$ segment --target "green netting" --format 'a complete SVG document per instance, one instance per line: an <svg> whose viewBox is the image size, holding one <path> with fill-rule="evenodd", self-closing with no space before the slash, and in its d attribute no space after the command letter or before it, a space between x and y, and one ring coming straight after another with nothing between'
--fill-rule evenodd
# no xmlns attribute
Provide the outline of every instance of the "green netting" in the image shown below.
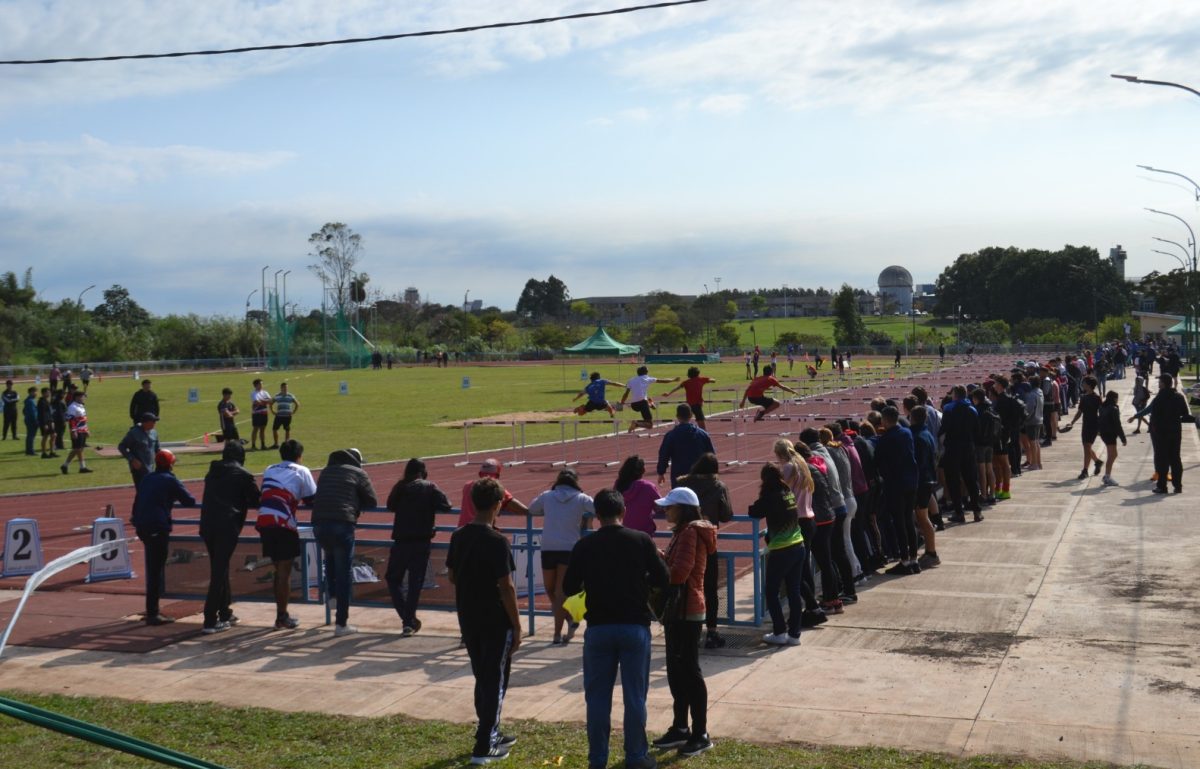
<svg viewBox="0 0 1200 769"><path fill-rule="evenodd" d="M327 331L325 348L328 367L362 368L369 365L372 350L366 339L362 328L356 325L339 309L336 316L331 318Z"/></svg>
<svg viewBox="0 0 1200 769"><path fill-rule="evenodd" d="M295 330L296 323L287 319L284 307L280 305L278 293L270 292L269 297L266 334L266 350L267 364L270 369L280 370L289 368L290 356Z"/></svg>

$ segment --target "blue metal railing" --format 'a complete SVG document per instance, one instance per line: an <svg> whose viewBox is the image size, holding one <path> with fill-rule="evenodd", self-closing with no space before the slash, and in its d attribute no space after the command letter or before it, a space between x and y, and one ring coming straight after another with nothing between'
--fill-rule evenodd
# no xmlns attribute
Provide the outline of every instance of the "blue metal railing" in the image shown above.
<svg viewBox="0 0 1200 769"><path fill-rule="evenodd" d="M750 523L749 533L735 533L724 529L719 531L717 558L725 569L725 601L719 623L734 626L761 626L764 613L762 586L765 551L761 546L761 521L745 516L735 516L730 523ZM535 559L540 551L541 528L534 525L534 517L526 516L524 526L501 526L500 531L509 537L516 560L524 562L524 574L517 578L524 581L525 592L522 613L526 617L528 633L532 635L536 629L536 617L553 615L550 609L538 608ZM331 612L326 594L320 545L306 533L302 538L303 549L299 567L300 591L297 603L325 603L326 624L331 623ZM739 620L736 612L738 565L740 559L749 559L753 590L752 618ZM356 535L354 548L390 548L393 542L390 538ZM163 596L167 598L196 600L205 598L203 594L171 590L169 569ZM202 544L204 540L196 534L171 533L170 544ZM356 526L358 532L390 532L393 524L365 522ZM354 599L352 593L352 606L391 607L391 603L380 600ZM199 526L199 518L178 518L174 520L175 528ZM455 611L453 604L425 603L421 610ZM720 549L722 542L750 542L747 550ZM238 601L273 601L271 596L241 595L234 598ZM430 544L433 552L449 550L449 542L435 540ZM238 544L258 545L259 537L251 535L238 537ZM435 535L452 533L457 526L435 526ZM315 548L315 576L309 566L309 547ZM670 540L670 532L656 532L655 540ZM387 513L383 507L365 512ZM584 528L581 533L585 536L592 530ZM309 524L301 522L302 532Z"/></svg>

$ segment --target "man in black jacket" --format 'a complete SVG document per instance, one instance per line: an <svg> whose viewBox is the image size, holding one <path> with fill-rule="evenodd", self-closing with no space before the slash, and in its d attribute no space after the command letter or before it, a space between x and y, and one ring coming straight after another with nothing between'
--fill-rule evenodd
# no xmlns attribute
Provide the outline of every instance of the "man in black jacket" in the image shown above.
<svg viewBox="0 0 1200 769"><path fill-rule="evenodd" d="M148 413L161 415L158 397L151 389L151 380L143 379L139 390L135 391L130 401L129 413L131 421L135 426L138 422L141 414Z"/></svg>
<svg viewBox="0 0 1200 769"><path fill-rule="evenodd" d="M238 621L231 608L232 596L229 578L229 566L249 509L259 507L260 491L253 475L243 467L245 451L240 442L225 443L221 460L213 461L206 476L202 500L199 532L205 544L210 564L210 582L204 608L203 634L211 634L227 630Z"/></svg>
<svg viewBox="0 0 1200 769"><path fill-rule="evenodd" d="M385 580L395 609L402 622L402 636L411 636L420 630L421 622L416 616L416 610L427 572L432 540L435 536L436 514L451 512L451 506L445 494L433 483L428 481L425 463L414 457L407 462L404 475L388 495L387 507L394 515L392 534L393 544L390 551ZM402 590L402 582L407 574L407 590Z"/></svg>
<svg viewBox="0 0 1200 769"><path fill-rule="evenodd" d="M573 595L586 588L586 619L588 624L583 653L586 724L589 745L588 766L596 767L608 766L612 692L618 664L620 668L624 706L625 767L644 769L655 766L645 734L650 655L650 612L646 601L651 587L665 588L670 580L667 568L647 534L621 526L625 508L621 493L606 488L595 495L595 511L601 527L593 534L579 540L572 552L563 585L565 595Z"/></svg>
<svg viewBox="0 0 1200 769"><path fill-rule="evenodd" d="M356 448L332 451L325 469L321 471L313 501L312 520L315 537L324 553L327 598L332 597L336 601L335 636L343 636L357 632L357 628L347 623L352 586L352 564L356 523L364 509L376 506L377 500L375 492L367 474L362 468L362 455Z"/></svg>
<svg viewBox="0 0 1200 769"><path fill-rule="evenodd" d="M1149 429L1152 442L1154 463L1157 480L1153 493L1167 494L1168 471L1176 493L1181 493L1183 468L1181 458L1182 423L1198 421L1191 413L1185 396L1174 389L1174 375L1165 372L1159 376L1159 390L1154 399L1148 405L1131 416L1128 421L1132 422L1140 416L1150 415Z"/></svg>
<svg viewBox="0 0 1200 769"><path fill-rule="evenodd" d="M974 453L978 431L978 413L967 399L965 386L955 385L952 389L952 400L943 410L940 432L943 439L944 453L943 459L948 493L952 501L951 521L961 523L965 522L962 489L964 485L968 493L968 500L976 522L982 521L979 487Z"/></svg>

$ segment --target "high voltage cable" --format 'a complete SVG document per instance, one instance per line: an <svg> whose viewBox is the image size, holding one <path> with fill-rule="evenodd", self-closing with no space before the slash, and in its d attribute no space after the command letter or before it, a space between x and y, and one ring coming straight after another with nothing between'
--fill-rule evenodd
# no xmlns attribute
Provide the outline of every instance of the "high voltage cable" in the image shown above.
<svg viewBox="0 0 1200 769"><path fill-rule="evenodd" d="M433 30L366 37L287 44L252 46L236 48L148 54L136 54L90 57L55 58L32 60L0 60L0 65L33 65L175 58L198 56L211 56L266 51L308 48L395 40L409 38L438 36L550 23L631 13L640 11L707 2L707 0L673 0L669 2L662 2L600 11L588 12L511 22L501 22L448 29Z"/></svg>

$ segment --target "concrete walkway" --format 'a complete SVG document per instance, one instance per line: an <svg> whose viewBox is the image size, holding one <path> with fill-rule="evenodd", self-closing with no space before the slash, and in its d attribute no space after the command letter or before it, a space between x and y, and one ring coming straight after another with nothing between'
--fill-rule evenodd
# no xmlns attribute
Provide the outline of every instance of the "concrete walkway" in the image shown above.
<svg viewBox="0 0 1200 769"><path fill-rule="evenodd" d="M1197 668L1200 597L1195 577L1200 564L1200 439L1185 425L1183 456L1188 483L1185 495L1152 496L1150 443L1146 435L1132 436L1114 472L1122 487L1103 488L1097 476L1077 482L1081 458L1077 429L1043 452L1045 469L1017 479L1013 499L986 510L985 522L954 527L938 536L942 566L917 576L877 579L860 593L860 603L804 637L802 647L774 650L754 643L758 634L732 632L732 647L701 657L710 692L710 730L716 741L727 735L764 742L798 740L824 744L892 746L956 754L1007 753L1192 769L1200 763L1200 672ZM471 674L451 614L426 612L421 634L404 640L390 610L356 610L352 618L364 633L335 640L316 607L300 608L303 630L270 632L271 606L239 604L243 625L228 633L189 640L143 655L13 647L0 665L4 689L126 697L151 701L190 700L371 716L394 714L462 721L473 719ZM546 625L517 654L505 717L582 722L584 713L579 643L551 649ZM670 707L661 647L656 645L652 678L650 731L667 727Z"/></svg>

